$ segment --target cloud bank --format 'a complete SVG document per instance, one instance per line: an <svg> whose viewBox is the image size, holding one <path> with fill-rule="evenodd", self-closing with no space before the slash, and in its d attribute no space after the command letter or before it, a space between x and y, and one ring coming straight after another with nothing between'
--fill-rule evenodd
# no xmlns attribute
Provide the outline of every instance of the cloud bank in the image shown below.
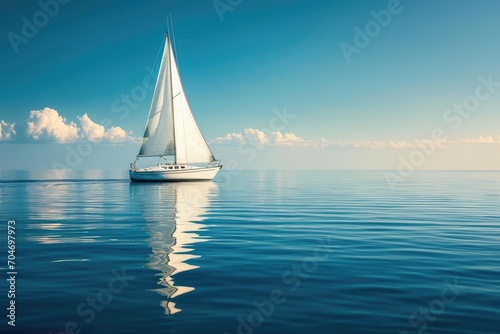
<svg viewBox="0 0 500 334"><path fill-rule="evenodd" d="M240 132L228 133L211 141L212 144L235 145L308 147L315 148L341 148L364 149L410 149L433 148L446 148L451 145L462 144L500 144L500 135L495 137L489 136L456 140L440 139L426 139L406 141L350 140L331 140L323 138L319 140L311 140L302 138L292 133L283 133L279 131L267 132L253 128L248 128ZM26 136L35 140L47 140L62 143L69 143L84 139L94 142L100 141L112 143L129 142L138 142L137 138L132 137L120 127L113 127L106 129L104 125L96 123L86 114L77 117L77 122L69 122L55 110L47 107L43 109L31 111L26 123ZM2 120L0 124L0 141L7 141L12 139L17 135L13 125Z"/></svg>
<svg viewBox="0 0 500 334"><path fill-rule="evenodd" d="M16 134L16 132L14 128L15 124L13 122L12 124L4 121L5 120L0 120L0 141L6 141L10 140L14 138Z"/></svg>
<svg viewBox="0 0 500 334"><path fill-rule="evenodd" d="M83 139L91 141L122 142L129 140L133 140L121 127L112 127L107 130L101 125L92 121L87 114L77 117L80 125L74 122L69 122L64 118L58 114L56 110L47 107L43 109L31 111L27 123L26 135L35 140L52 140L59 143L68 143Z"/></svg>
<svg viewBox="0 0 500 334"><path fill-rule="evenodd" d="M260 145L264 146L271 145L286 145L290 146L305 143L305 140L297 136L292 133L287 133L283 134L279 131L273 132L269 135L262 131L257 129L250 128L243 130L243 133L229 133L222 137L218 137L211 142L221 144L243 144L247 143Z"/></svg>
<svg viewBox="0 0 500 334"><path fill-rule="evenodd" d="M216 144L245 145L274 146L293 146L306 147L329 148L356 148L379 149L418 149L423 147L432 148L446 148L451 145L458 144L500 144L500 135L497 137L483 137L468 139L453 140L441 139L427 139L407 141L387 141L353 140L341 141L324 139L316 140L306 140L292 133L287 133L283 134L278 131L268 134L258 129L249 128L239 133L229 133L224 136L215 138L212 142Z"/></svg>
<svg viewBox="0 0 500 334"><path fill-rule="evenodd" d="M496 144L500 143L500 134L497 138L491 137L480 137L472 139L464 139L459 142L464 143L471 144L469 143L476 144Z"/></svg>

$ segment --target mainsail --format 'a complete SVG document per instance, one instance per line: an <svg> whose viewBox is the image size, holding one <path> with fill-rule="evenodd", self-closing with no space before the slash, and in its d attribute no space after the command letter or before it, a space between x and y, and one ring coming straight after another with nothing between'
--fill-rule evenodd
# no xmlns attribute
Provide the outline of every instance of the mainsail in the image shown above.
<svg viewBox="0 0 500 334"><path fill-rule="evenodd" d="M163 156L174 155L176 164L199 163L206 163L214 161L214 157L193 116L183 89L170 40L167 34L159 73L141 148L138 156Z"/></svg>
<svg viewBox="0 0 500 334"><path fill-rule="evenodd" d="M158 156L175 155L175 150L174 127L171 83L171 79L169 40L167 35L160 67L148 118L139 154L139 156Z"/></svg>

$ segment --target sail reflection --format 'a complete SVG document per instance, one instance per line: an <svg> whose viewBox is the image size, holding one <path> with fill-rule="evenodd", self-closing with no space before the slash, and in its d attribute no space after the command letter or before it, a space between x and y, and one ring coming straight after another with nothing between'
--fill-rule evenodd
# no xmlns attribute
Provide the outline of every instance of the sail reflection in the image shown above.
<svg viewBox="0 0 500 334"><path fill-rule="evenodd" d="M201 223L203 216L207 211L211 199L217 195L217 185L210 181L204 182L145 184L131 183L132 198L135 204L141 204L143 216L146 221L146 227L149 237L147 241L153 250L146 266L158 271L159 279L158 283L161 287L153 290L168 298L162 304L166 314L174 314L181 311L172 300L181 295L193 291L195 287L183 286L175 281L175 274L199 268L187 262L191 259L201 257L193 252L195 243L208 241L199 236L198 231L206 226Z"/></svg>

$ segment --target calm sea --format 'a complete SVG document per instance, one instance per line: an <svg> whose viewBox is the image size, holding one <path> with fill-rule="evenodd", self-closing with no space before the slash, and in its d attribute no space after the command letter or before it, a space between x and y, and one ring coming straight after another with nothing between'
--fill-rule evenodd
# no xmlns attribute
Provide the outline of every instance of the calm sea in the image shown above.
<svg viewBox="0 0 500 334"><path fill-rule="evenodd" d="M500 334L500 172L417 172L392 191L382 172L286 171L252 171L235 174L221 173L214 182L147 184L130 183L126 173L91 171L59 174L48 172L0 172L1 244L1 333L8 333L265 333L471 333ZM7 233L9 220L15 220L15 298L8 298ZM8 303L15 299L15 327L7 325Z"/></svg>

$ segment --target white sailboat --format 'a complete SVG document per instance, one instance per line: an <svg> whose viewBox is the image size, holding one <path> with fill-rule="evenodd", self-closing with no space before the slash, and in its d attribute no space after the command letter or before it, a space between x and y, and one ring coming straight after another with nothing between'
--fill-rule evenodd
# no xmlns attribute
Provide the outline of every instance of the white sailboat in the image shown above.
<svg viewBox="0 0 500 334"><path fill-rule="evenodd" d="M140 149L135 161L130 166L129 174L132 181L185 181L212 180L222 167L220 161L215 159L194 118L190 108L182 86L170 39L167 32L158 76L146 126ZM141 157L156 157L167 160L150 167L138 168L136 164Z"/></svg>

